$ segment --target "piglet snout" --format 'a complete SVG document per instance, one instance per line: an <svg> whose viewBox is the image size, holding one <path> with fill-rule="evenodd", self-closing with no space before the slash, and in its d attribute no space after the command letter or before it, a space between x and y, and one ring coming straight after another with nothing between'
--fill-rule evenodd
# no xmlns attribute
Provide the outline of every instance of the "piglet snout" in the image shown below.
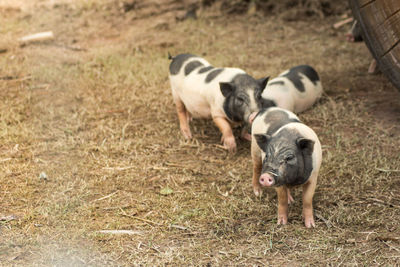
<svg viewBox="0 0 400 267"><path fill-rule="evenodd" d="M259 112L255 112L251 113L248 119L249 124L253 124L251 123L253 122L255 118L258 113Z"/></svg>
<svg viewBox="0 0 400 267"><path fill-rule="evenodd" d="M269 174L267 173L265 173L260 176L259 181L262 186L265 186L269 187L274 185L275 181L273 177Z"/></svg>

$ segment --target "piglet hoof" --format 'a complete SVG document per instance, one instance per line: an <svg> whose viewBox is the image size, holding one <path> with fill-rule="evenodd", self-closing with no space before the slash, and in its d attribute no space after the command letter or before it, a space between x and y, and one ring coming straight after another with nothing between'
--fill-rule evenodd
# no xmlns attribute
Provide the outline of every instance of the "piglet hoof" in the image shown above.
<svg viewBox="0 0 400 267"><path fill-rule="evenodd" d="M252 135L251 137L251 133L250 135L249 133L244 131L244 133L243 131L241 137L244 139L248 141L251 141Z"/></svg>
<svg viewBox="0 0 400 267"><path fill-rule="evenodd" d="M306 228L310 228L314 227L312 228L316 227L313 216L309 216L305 218L305 224Z"/></svg>
<svg viewBox="0 0 400 267"><path fill-rule="evenodd" d="M190 140L188 139L192 139L192 135L190 129L188 128L181 128L181 131L185 139Z"/></svg>
<svg viewBox="0 0 400 267"><path fill-rule="evenodd" d="M304 208L306 209L303 209L302 217L304 220L304 221L306 228L316 227L315 223L312 209Z"/></svg>
<svg viewBox="0 0 400 267"><path fill-rule="evenodd" d="M352 35L354 34L348 33L345 34L346 40L348 42L355 42L355 37Z"/></svg>
<svg viewBox="0 0 400 267"><path fill-rule="evenodd" d="M261 197L262 195L262 190L261 186L257 185L253 185L253 191L256 197Z"/></svg>
<svg viewBox="0 0 400 267"><path fill-rule="evenodd" d="M235 153L236 151L236 145L235 138L232 136L228 136L230 137L222 137L223 144L226 149L231 153Z"/></svg>
<svg viewBox="0 0 400 267"><path fill-rule="evenodd" d="M285 215L278 215L278 220L277 224L280 225L286 225L287 223L287 216Z"/></svg>

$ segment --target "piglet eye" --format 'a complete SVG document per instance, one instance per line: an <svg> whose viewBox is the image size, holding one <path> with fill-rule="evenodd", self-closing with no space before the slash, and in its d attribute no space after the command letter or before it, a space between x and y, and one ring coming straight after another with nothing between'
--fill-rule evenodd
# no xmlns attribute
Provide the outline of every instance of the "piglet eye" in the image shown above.
<svg viewBox="0 0 400 267"><path fill-rule="evenodd" d="M244 99L240 97L237 97L236 101L237 99L237 104L240 105L244 103Z"/></svg>
<svg viewBox="0 0 400 267"><path fill-rule="evenodd" d="M288 155L285 159L287 161L293 160L294 159L294 155L292 154Z"/></svg>

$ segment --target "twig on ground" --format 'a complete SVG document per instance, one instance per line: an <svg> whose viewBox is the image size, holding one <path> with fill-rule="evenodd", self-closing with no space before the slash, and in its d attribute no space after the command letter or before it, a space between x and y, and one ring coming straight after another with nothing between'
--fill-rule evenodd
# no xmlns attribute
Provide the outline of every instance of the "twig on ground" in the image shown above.
<svg viewBox="0 0 400 267"><path fill-rule="evenodd" d="M111 210L120 209L124 209L132 207L132 205L126 205L124 206L110 207L101 208L104 210Z"/></svg>
<svg viewBox="0 0 400 267"><path fill-rule="evenodd" d="M346 24L353 22L354 19L352 18L348 18L341 21L337 22L333 25L334 30L335 29L338 29Z"/></svg>
<svg viewBox="0 0 400 267"><path fill-rule="evenodd" d="M153 246L150 247L150 248L159 253L161 253L161 251L155 247Z"/></svg>
<svg viewBox="0 0 400 267"><path fill-rule="evenodd" d="M162 226L161 225L163 224L155 222L147 219L145 219L138 217L126 214L126 212L124 210L120 209L122 213L123 216L138 220L144 222L145 222L153 226L154 225Z"/></svg>
<svg viewBox="0 0 400 267"><path fill-rule="evenodd" d="M400 205L398 205L382 200L375 198L369 198L365 199L368 200L384 205L391 206L393 207L400 208Z"/></svg>
<svg viewBox="0 0 400 267"><path fill-rule="evenodd" d="M109 234L113 234L120 235L125 234L132 235L136 234L137 235L143 235L143 232L139 231L129 230L98 230L100 231L96 231L96 233Z"/></svg>
<svg viewBox="0 0 400 267"><path fill-rule="evenodd" d="M400 241L400 237L386 236L378 236L374 239L386 242L387 241L393 241L395 242Z"/></svg>
<svg viewBox="0 0 400 267"><path fill-rule="evenodd" d="M114 170L121 171L131 169L135 167L133 166L128 166L124 167L103 167L103 170Z"/></svg>
<svg viewBox="0 0 400 267"><path fill-rule="evenodd" d="M0 79L1 80L19 81L22 81L27 80L32 78L32 76L28 76L20 78L17 76L11 76L7 75L5 76L1 76Z"/></svg>
<svg viewBox="0 0 400 267"><path fill-rule="evenodd" d="M384 244L390 248L391 248L399 252L400 252L400 248L398 248L389 244L387 243L389 242L382 241Z"/></svg>
<svg viewBox="0 0 400 267"><path fill-rule="evenodd" d="M187 168L183 165L182 165L175 163L169 162L165 162L165 165L173 167L181 168L185 169L183 168Z"/></svg>
<svg viewBox="0 0 400 267"><path fill-rule="evenodd" d="M369 232L356 232L358 233L367 234L367 236L365 240L368 241L369 240L369 236L372 234L377 234L377 232L371 231Z"/></svg>
<svg viewBox="0 0 400 267"><path fill-rule="evenodd" d="M5 75L7 76L2 76L1 75L0 80L14 80L19 78L17 76L13 76Z"/></svg>
<svg viewBox="0 0 400 267"><path fill-rule="evenodd" d="M227 151L227 150L223 145L215 144L214 146L218 148L224 150L222 151Z"/></svg>
<svg viewBox="0 0 400 267"><path fill-rule="evenodd" d="M109 198L115 194L119 192L118 190L114 192L100 198L93 201L94 202L102 200Z"/></svg>
<svg viewBox="0 0 400 267"><path fill-rule="evenodd" d="M104 112L109 113L123 113L127 110L123 109L119 109L117 110L107 110Z"/></svg>
<svg viewBox="0 0 400 267"><path fill-rule="evenodd" d="M0 221L6 221L6 222L18 219L19 218L15 215L9 215L7 216L2 216L0 217Z"/></svg>
<svg viewBox="0 0 400 267"><path fill-rule="evenodd" d="M400 172L400 170L392 170L380 168L375 168L376 170L384 172Z"/></svg>
<svg viewBox="0 0 400 267"><path fill-rule="evenodd" d="M223 194L218 186L216 186L217 190L218 193L225 197L228 197L229 193L227 190L225 193L224 192Z"/></svg>
<svg viewBox="0 0 400 267"><path fill-rule="evenodd" d="M86 51L89 49L79 47L77 46L72 46L61 44L52 44L50 45L62 48L67 49L74 51Z"/></svg>
<svg viewBox="0 0 400 267"><path fill-rule="evenodd" d="M181 230L191 230L188 228L183 226L172 224L170 226L171 228L175 228Z"/></svg>
<svg viewBox="0 0 400 267"><path fill-rule="evenodd" d="M24 45L28 43L43 41L52 40L54 39L54 35L52 31L48 31L44 32L41 32L33 34L27 35L21 38L20 39L21 44Z"/></svg>
<svg viewBox="0 0 400 267"><path fill-rule="evenodd" d="M320 213L321 212L319 212L315 210L315 215L316 217L324 222L328 228L331 228L333 225L330 221L324 218Z"/></svg>

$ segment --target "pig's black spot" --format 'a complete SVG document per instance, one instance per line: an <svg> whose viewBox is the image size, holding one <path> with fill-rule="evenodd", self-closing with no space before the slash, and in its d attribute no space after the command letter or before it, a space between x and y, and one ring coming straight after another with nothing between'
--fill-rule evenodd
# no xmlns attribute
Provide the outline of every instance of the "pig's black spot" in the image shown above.
<svg viewBox="0 0 400 267"><path fill-rule="evenodd" d="M260 87L256 80L251 76L247 74L243 73L239 74L238 74L233 77L232 82L235 84L236 88L243 89L253 88L254 89L258 89L258 87Z"/></svg>
<svg viewBox="0 0 400 267"><path fill-rule="evenodd" d="M306 156L303 152L303 154L304 170L302 175L299 175L296 180L293 183L289 184L293 186L298 185L300 185L306 183L310 177L311 173L313 169L312 158L312 154L307 154Z"/></svg>
<svg viewBox="0 0 400 267"><path fill-rule="evenodd" d="M220 69L216 69L212 71L209 73L208 74L206 77L205 82L208 83L210 82L215 78L225 69L222 68L218 68Z"/></svg>
<svg viewBox="0 0 400 267"><path fill-rule="evenodd" d="M204 73L212 69L214 69L214 67L212 66L209 66L201 68L198 72L199 74Z"/></svg>
<svg viewBox="0 0 400 267"><path fill-rule="evenodd" d="M281 110L274 110L268 111L268 109L267 108L267 113L265 117L264 118L264 122L269 125L269 127L267 131L267 134L271 136L282 127L287 124L293 122L301 122L297 119L293 118L289 118L289 114L285 111Z"/></svg>
<svg viewBox="0 0 400 267"><path fill-rule="evenodd" d="M229 96L229 97L225 99L223 106L224 111L228 118L230 120L234 122L239 122L243 121L243 119L239 112L235 109L234 101L234 97L233 96Z"/></svg>
<svg viewBox="0 0 400 267"><path fill-rule="evenodd" d="M285 85L284 81L277 81L269 83L268 84L269 86L274 85Z"/></svg>
<svg viewBox="0 0 400 267"><path fill-rule="evenodd" d="M180 54L172 58L172 61L169 67L170 74L174 75L178 74L183 65L185 61L189 59L189 58L196 57L195 55L189 54Z"/></svg>
<svg viewBox="0 0 400 267"><path fill-rule="evenodd" d="M305 150L302 152L304 167L302 175L299 173L294 185L304 184L309 178L313 169L312 156L313 151L309 151Z"/></svg>
<svg viewBox="0 0 400 267"><path fill-rule="evenodd" d="M316 82L320 80L318 73L310 66L306 65L297 66L299 67L299 72L301 72L307 77L314 83L315 86Z"/></svg>
<svg viewBox="0 0 400 267"><path fill-rule="evenodd" d="M185 71L185 76L189 75L192 71L201 66L203 66L203 62L202 64L201 62L196 60L197 61L192 61L188 63L185 67L184 73Z"/></svg>
<svg viewBox="0 0 400 267"><path fill-rule="evenodd" d="M319 77L317 73L311 66L305 65L300 65L290 69L289 72L282 76L288 78L300 92L305 92L304 84L301 80L301 76L299 75L300 73L306 76L312 82L316 85L316 82L319 81Z"/></svg>

